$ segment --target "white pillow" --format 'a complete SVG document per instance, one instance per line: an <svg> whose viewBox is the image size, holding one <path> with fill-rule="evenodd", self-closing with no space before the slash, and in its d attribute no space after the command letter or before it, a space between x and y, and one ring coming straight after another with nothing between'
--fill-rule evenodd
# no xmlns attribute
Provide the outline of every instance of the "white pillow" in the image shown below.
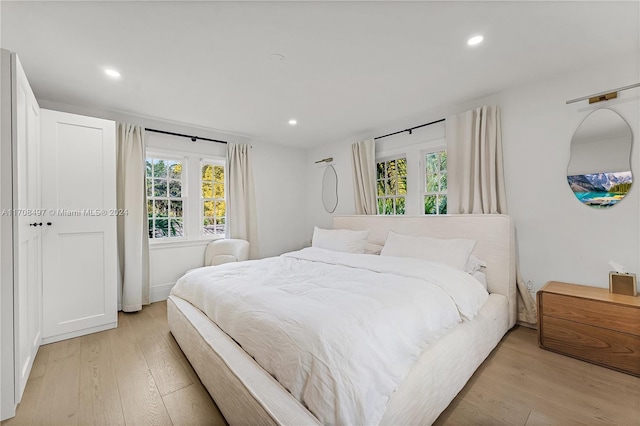
<svg viewBox="0 0 640 426"><path fill-rule="evenodd" d="M383 247L383 246L377 244L371 243L367 243L365 248L365 252L366 254L370 254L379 255L380 254Z"/></svg>
<svg viewBox="0 0 640 426"><path fill-rule="evenodd" d="M486 276L484 272L479 271L475 271L475 272L469 274L472 276L480 282L486 290L488 289L487 285Z"/></svg>
<svg viewBox="0 0 640 426"><path fill-rule="evenodd" d="M312 247L322 248L335 251L353 253L365 253L366 244L367 245L369 230L359 231L348 230L340 229L336 230L322 229L314 226L312 243Z"/></svg>
<svg viewBox="0 0 640 426"><path fill-rule="evenodd" d="M475 272L482 272L482 268L486 268L487 266L486 262L485 262L476 256L472 254L471 254L468 259L465 266L465 271L470 274L472 274Z"/></svg>
<svg viewBox="0 0 640 426"><path fill-rule="evenodd" d="M390 231L380 255L387 256L406 257L422 259L442 263L463 271L471 253L476 244L476 240L460 239L439 239L435 238L403 235Z"/></svg>

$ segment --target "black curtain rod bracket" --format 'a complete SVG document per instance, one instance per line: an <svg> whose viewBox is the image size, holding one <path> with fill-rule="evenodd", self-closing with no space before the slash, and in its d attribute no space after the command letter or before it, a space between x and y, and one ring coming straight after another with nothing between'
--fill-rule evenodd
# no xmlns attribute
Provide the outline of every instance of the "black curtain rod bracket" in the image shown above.
<svg viewBox="0 0 640 426"><path fill-rule="evenodd" d="M444 118L438 120L423 124L409 128L395 132L381 136L376 137L374 138L375 140L380 139L399 134L407 132L411 135L412 135L413 130L414 130L434 124L438 123L443 122L446 120Z"/></svg>
<svg viewBox="0 0 640 426"><path fill-rule="evenodd" d="M163 134L181 137L189 138L192 142L196 142L198 140L227 144L228 142L227 141L219 140L212 139L203 137L195 136L188 135L179 133L171 132L160 130L148 128L145 128L146 131Z"/></svg>

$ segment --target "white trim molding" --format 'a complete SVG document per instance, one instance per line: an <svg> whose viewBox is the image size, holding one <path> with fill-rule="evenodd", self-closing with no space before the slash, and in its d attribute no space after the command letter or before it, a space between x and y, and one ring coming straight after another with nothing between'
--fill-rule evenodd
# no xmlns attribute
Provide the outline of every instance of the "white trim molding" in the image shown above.
<svg viewBox="0 0 640 426"><path fill-rule="evenodd" d="M175 284L175 282L168 283L152 286L150 288L149 299L150 303L152 303L166 300L169 296L171 290Z"/></svg>

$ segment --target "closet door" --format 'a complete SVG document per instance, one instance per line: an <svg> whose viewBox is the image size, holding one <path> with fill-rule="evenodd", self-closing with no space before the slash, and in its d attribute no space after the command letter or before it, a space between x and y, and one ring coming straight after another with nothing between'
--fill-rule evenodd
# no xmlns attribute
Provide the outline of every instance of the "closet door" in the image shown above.
<svg viewBox="0 0 640 426"><path fill-rule="evenodd" d="M48 343L115 327L117 319L117 291L116 188L115 122L110 121L47 110L41 111L43 193L42 204L46 212L43 231L43 342Z"/></svg>
<svg viewBox="0 0 640 426"><path fill-rule="evenodd" d="M14 320L15 390L16 403L20 401L34 360L42 339L42 277L41 240L42 228L40 180L40 109L17 57L14 53L13 58L14 96L15 104L13 117L14 187L13 194L14 200L13 204L14 264Z"/></svg>

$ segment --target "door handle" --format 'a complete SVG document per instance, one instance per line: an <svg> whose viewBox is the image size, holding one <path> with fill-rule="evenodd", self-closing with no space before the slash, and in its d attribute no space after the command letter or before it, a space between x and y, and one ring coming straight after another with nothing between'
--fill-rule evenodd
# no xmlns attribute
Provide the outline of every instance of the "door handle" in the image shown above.
<svg viewBox="0 0 640 426"><path fill-rule="evenodd" d="M35 223L30 223L29 226L34 226L34 227L38 226L38 224L34 222Z"/></svg>
<svg viewBox="0 0 640 426"><path fill-rule="evenodd" d="M43 225L43 223L39 223L36 225L41 226Z"/></svg>
<svg viewBox="0 0 640 426"><path fill-rule="evenodd" d="M52 222L47 222L47 224L46 222L47 226L51 226L52 224Z"/></svg>

